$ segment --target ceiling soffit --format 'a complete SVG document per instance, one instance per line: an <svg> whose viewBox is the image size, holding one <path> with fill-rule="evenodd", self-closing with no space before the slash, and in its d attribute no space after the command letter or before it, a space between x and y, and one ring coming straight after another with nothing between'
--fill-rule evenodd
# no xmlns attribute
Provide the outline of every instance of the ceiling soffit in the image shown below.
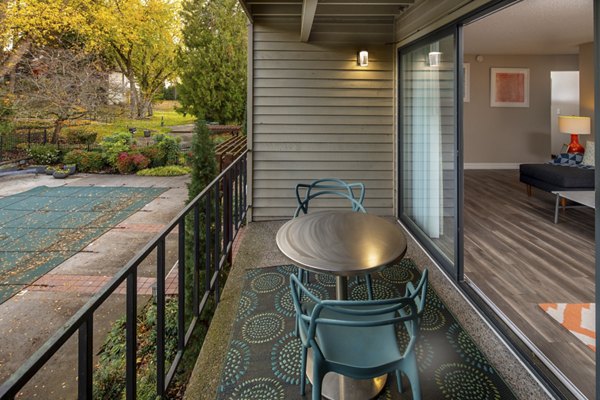
<svg viewBox="0 0 600 400"><path fill-rule="evenodd" d="M313 23L385 23L392 24L395 18L407 10L410 6L414 4L415 0L378 0L372 1L362 0L241 0L241 3L251 20L259 19L290 18L297 18L301 20L301 31L299 35L301 41L309 41Z"/></svg>

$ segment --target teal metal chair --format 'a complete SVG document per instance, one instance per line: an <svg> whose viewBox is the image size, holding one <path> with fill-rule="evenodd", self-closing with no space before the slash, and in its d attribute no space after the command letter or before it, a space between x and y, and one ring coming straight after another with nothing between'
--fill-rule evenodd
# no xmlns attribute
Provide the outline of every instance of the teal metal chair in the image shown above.
<svg viewBox="0 0 600 400"><path fill-rule="evenodd" d="M355 379L371 379L391 372L395 373L399 392L403 392L401 374L404 373L409 379L413 400L421 399L420 385L415 352L415 344L418 333L418 313L414 298L398 298L382 300L353 301L339 300L321 300L309 292L296 275L290 275L290 287L295 309L298 318L300 337L302 344L300 390L301 396L305 395L307 350L311 347L313 355L312 400L320 400L322 380L327 372L334 372ZM398 345L396 333L396 325L408 330L409 342L405 349L401 350ZM303 305L301 298L306 300Z"/></svg>
<svg viewBox="0 0 600 400"><path fill-rule="evenodd" d="M365 189L364 184L359 182L349 183L336 178L324 178L307 184L303 183L297 184L295 189L296 197L298 204L294 214L294 219L301 213L306 214L308 213L310 201L318 197L332 197L343 198L348 200L353 211L366 213L363 203L365 196ZM368 273L366 279L368 298L373 299L372 281L371 277ZM300 267L298 270L298 276L301 281L309 282L309 273Z"/></svg>
<svg viewBox="0 0 600 400"><path fill-rule="evenodd" d="M324 179L316 180L308 184L303 183L297 184L295 190L298 204L293 217L297 217L301 210L304 214L308 214L309 202L313 199L322 196L340 197L348 199L351 203L353 211L360 211L365 212L363 205L365 194L365 185L359 182L349 183L336 178L326 178Z"/></svg>
<svg viewBox="0 0 600 400"><path fill-rule="evenodd" d="M421 278L420 279L416 286L411 282L407 283L405 291L404 298L408 298L413 299L417 308L417 314L420 320L422 317L425 306L427 289L428 287L428 270L425 268L422 272Z"/></svg>

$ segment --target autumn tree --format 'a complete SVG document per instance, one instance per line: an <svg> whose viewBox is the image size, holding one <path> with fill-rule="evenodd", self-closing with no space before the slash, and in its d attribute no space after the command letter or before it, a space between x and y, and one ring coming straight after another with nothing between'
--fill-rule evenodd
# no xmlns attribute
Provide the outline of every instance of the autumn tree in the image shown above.
<svg viewBox="0 0 600 400"><path fill-rule="evenodd" d="M183 110L199 118L203 116L207 119L223 122L242 122L245 110L246 94L247 35L246 18L237 0L184 0L182 13L183 25L183 44L178 59L181 82L179 97Z"/></svg>
<svg viewBox="0 0 600 400"><path fill-rule="evenodd" d="M165 81L173 79L176 73L175 60L180 40L180 26L178 2L171 0L106 0L98 3L98 13L92 16L91 24L95 26L96 38L107 56L128 80L130 87L130 112L132 117L143 118L151 114L151 103L154 96L162 87Z"/></svg>
<svg viewBox="0 0 600 400"><path fill-rule="evenodd" d="M0 77L12 73L19 62L28 52L33 45L41 46L58 43L67 36L73 39L92 36L92 26L88 23L90 14L94 4L94 0L72 0L66 1L44 0L1 0L0 5L0 48L4 50L0 56Z"/></svg>
<svg viewBox="0 0 600 400"><path fill-rule="evenodd" d="M18 113L20 117L53 119L55 128L51 139L53 143L57 142L61 130L67 121L88 117L109 100L109 93L106 89L107 75L100 60L96 57L79 51L51 48L30 50L22 59L16 69L16 75L14 99L14 108Z"/></svg>
<svg viewBox="0 0 600 400"><path fill-rule="evenodd" d="M130 84L131 117L144 118L151 109L151 100L166 80L173 80L175 73L175 59L180 40L179 0L70 0L66 1L46 0L0 0L0 48L8 50L0 54L0 77L10 73L32 46L50 46L66 48L76 46L81 51L88 53L101 53L114 65L114 69L124 73Z"/></svg>

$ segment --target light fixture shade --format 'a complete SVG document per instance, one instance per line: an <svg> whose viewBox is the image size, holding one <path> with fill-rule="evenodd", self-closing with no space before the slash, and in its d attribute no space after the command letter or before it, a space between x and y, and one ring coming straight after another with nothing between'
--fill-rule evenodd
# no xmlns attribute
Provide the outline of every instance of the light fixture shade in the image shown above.
<svg viewBox="0 0 600 400"><path fill-rule="evenodd" d="M364 50L363 50L358 53L358 55L357 64L362 67L368 66L368 51Z"/></svg>
<svg viewBox="0 0 600 400"><path fill-rule="evenodd" d="M581 134L586 135L591 133L591 121L589 117L571 116L559 116L559 132L567 134Z"/></svg>
<svg viewBox="0 0 600 400"><path fill-rule="evenodd" d="M440 64L441 57L442 53L438 51L432 51L431 53L430 51L428 55L429 59L429 66L434 67L438 67Z"/></svg>

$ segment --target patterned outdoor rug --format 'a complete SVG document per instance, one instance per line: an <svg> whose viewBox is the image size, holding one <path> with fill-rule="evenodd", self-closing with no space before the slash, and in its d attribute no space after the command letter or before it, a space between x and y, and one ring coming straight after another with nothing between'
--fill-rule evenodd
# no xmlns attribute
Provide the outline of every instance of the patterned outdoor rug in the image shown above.
<svg viewBox="0 0 600 400"><path fill-rule="evenodd" d="M31 283L79 251L96 238L129 216L166 190L165 188L103 187L83 187L71 186L51 187L41 186L19 194L0 198L0 304L22 289L26 285Z"/></svg>
<svg viewBox="0 0 600 400"><path fill-rule="evenodd" d="M591 349L595 352L596 348L595 313L595 303L574 304L562 303L547 303L545 304L539 304L540 308L555 320Z"/></svg>
<svg viewBox="0 0 600 400"><path fill-rule="evenodd" d="M294 321L294 311L289 286L289 274L296 273L296 266L287 265L278 267L256 269L248 272L244 290L242 294L217 395L217 399L299 399L300 354L301 348L300 340L293 335ZM515 399L514 395L465 331L461 327L434 291L430 287L416 349L423 399ZM401 296L408 281L418 282L420 274L413 262L407 259L378 273L373 275L373 286L376 298L387 298ZM335 279L328 275L311 274L310 289L324 299L335 299ZM404 395L399 395L394 379L390 378L378 399L411 399L408 383L404 385ZM366 299L366 286L352 279L349 284L349 297L353 299ZM399 334L400 343L407 341L403 329ZM307 383L307 398L310 398L311 385Z"/></svg>

